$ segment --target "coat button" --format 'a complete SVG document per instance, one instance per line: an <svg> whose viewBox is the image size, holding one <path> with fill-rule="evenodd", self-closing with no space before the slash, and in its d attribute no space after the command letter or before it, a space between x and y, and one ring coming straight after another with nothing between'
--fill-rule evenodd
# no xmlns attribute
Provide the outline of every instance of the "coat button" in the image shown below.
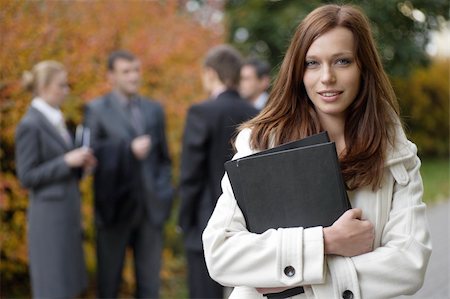
<svg viewBox="0 0 450 299"><path fill-rule="evenodd" d="M284 272L285 275L289 277L293 277L295 275L295 271L294 267L290 266L286 266L288 267L285 267Z"/></svg>
<svg viewBox="0 0 450 299"><path fill-rule="evenodd" d="M349 290L345 290L342 295L342 298L345 299L353 299L354 297L353 292Z"/></svg>

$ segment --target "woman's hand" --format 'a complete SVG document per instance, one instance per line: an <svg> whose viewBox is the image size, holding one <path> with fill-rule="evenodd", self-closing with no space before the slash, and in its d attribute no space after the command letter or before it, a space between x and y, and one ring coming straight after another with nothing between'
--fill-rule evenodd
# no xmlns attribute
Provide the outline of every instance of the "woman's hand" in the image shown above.
<svg viewBox="0 0 450 299"><path fill-rule="evenodd" d="M350 257L358 255L372 251L374 236L374 229L372 224L367 220L361 220L362 210L357 208L346 211L338 220L336 220L332 226L323 228L325 252L327 254L332 254Z"/></svg>
<svg viewBox="0 0 450 299"><path fill-rule="evenodd" d="M72 168L81 167L94 167L96 164L96 160L92 152L92 150L87 148L81 147L68 152L64 155L64 160L68 166Z"/></svg>

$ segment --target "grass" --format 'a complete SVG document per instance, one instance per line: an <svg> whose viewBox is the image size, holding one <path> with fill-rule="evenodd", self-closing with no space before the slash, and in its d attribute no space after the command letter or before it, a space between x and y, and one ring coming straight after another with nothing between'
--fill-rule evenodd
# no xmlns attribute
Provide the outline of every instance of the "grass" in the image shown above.
<svg viewBox="0 0 450 299"><path fill-rule="evenodd" d="M423 158L422 161L421 173L423 181L424 187L424 192L423 201L429 204L442 200L446 200L450 198L450 163L449 158Z"/></svg>

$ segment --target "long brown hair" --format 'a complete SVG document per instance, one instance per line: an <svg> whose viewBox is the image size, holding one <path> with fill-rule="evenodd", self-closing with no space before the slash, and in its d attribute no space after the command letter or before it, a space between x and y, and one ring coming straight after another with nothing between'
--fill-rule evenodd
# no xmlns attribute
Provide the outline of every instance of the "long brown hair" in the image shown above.
<svg viewBox="0 0 450 299"><path fill-rule="evenodd" d="M323 130L316 114L314 106L308 97L303 82L303 77L305 70L305 56L310 46L317 37L338 26L346 28L352 32L355 42L356 61L361 71L361 84L360 89L353 103L348 107L345 125L345 133L346 151L340 157L341 169L348 188L353 189L363 186L371 185L373 189L377 188L380 184L382 177L387 144L394 136L395 124L399 124L398 109L398 104L392 87L384 70L371 33L369 23L364 14L354 6L346 5L324 5L311 12L298 26L287 51L265 109L256 117L243 125L242 128L252 128L250 146L254 149L264 149L308 136L319 132Z"/></svg>

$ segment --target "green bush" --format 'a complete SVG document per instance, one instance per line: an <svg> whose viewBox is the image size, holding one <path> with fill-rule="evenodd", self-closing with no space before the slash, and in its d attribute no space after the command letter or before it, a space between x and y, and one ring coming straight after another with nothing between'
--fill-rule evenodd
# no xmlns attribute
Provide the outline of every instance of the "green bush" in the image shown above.
<svg viewBox="0 0 450 299"><path fill-rule="evenodd" d="M393 82L400 104L402 117L406 125L407 130L407 134L412 141L416 143L419 149L419 153L424 156L433 156L448 157L449 151L449 68L450 59L440 59L434 61L428 67L417 69L407 78L403 79L394 79Z"/></svg>

